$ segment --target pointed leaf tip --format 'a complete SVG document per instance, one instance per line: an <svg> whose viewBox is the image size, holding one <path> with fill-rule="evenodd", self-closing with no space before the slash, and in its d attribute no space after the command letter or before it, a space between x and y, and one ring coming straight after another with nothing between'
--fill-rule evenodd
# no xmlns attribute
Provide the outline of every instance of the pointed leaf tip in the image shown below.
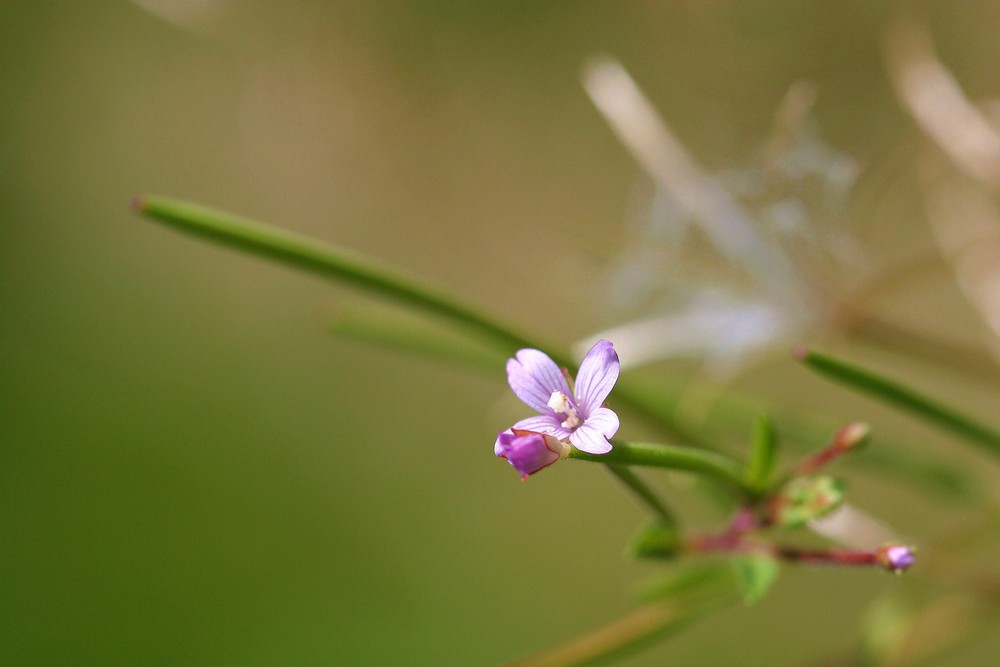
<svg viewBox="0 0 1000 667"><path fill-rule="evenodd" d="M751 554L736 558L733 562L742 591L745 606L751 606L761 600L777 580L779 573L779 566L776 560L769 555L761 554Z"/></svg>

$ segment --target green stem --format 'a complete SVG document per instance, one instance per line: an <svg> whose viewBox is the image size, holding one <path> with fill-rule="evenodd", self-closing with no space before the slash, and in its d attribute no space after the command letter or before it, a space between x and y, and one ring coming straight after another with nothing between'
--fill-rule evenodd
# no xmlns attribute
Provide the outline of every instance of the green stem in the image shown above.
<svg viewBox="0 0 1000 667"><path fill-rule="evenodd" d="M830 379L867 394L984 447L995 455L1000 455L1000 432L988 427L952 408L944 405L897 382L862 368L805 348L796 350L795 356L807 366Z"/></svg>
<svg viewBox="0 0 1000 667"><path fill-rule="evenodd" d="M736 599L732 594L716 592L711 595L694 596L647 605L606 626L592 630L581 636L570 641L508 664L507 667L575 667L616 664L623 658L640 650L654 641L664 639L698 621L712 612L731 605Z"/></svg>
<svg viewBox="0 0 1000 667"><path fill-rule="evenodd" d="M608 464L607 469L628 488L644 501L647 506L652 509L665 527L676 528L677 522L675 515L666 505L650 488L646 482L627 466Z"/></svg>
<svg viewBox="0 0 1000 667"><path fill-rule="evenodd" d="M574 448L570 450L569 458L615 465L627 466L631 465L661 467L699 473L730 485L747 494L751 494L752 490L747 487L743 473L744 467L739 461L722 454L696 448L662 444L640 443L627 443L615 441L612 450L605 454L595 455Z"/></svg>

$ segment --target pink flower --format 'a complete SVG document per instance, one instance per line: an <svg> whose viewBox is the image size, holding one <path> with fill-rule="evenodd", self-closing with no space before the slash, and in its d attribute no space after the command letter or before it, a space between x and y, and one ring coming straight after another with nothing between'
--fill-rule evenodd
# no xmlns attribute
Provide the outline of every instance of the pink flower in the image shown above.
<svg viewBox="0 0 1000 667"><path fill-rule="evenodd" d="M574 387L571 378L557 367L549 356L539 350L523 349L517 352L515 359L508 360L506 368L510 387L523 402L540 414L517 422L511 429L549 435L561 441L567 440L577 449L593 454L604 454L612 449L609 440L619 429L619 420L616 413L602 405L619 377L620 363L612 342L602 339L593 346L582 361ZM494 452L499 456L504 456L502 442L498 437Z"/></svg>
<svg viewBox="0 0 1000 667"><path fill-rule="evenodd" d="M497 455L507 459L516 470L521 474L522 480L557 461L568 452L568 445L558 440L552 436L534 432L515 429L513 431L500 433L497 439Z"/></svg>
<svg viewBox="0 0 1000 667"><path fill-rule="evenodd" d="M880 547L876 552L876 559L878 563L885 567L898 573L904 571L913 565L915 561L915 556L913 547L897 544L890 544Z"/></svg>

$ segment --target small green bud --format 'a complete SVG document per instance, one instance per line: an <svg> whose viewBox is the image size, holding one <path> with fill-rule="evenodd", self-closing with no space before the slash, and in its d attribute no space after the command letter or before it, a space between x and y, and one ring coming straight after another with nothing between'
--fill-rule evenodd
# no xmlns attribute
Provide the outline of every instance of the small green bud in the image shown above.
<svg viewBox="0 0 1000 667"><path fill-rule="evenodd" d="M844 500L841 483L829 476L824 475L816 477L797 477L788 482L772 499L769 506L769 517L772 523L784 527L797 527L806 524L809 520L824 516L840 505Z"/></svg>

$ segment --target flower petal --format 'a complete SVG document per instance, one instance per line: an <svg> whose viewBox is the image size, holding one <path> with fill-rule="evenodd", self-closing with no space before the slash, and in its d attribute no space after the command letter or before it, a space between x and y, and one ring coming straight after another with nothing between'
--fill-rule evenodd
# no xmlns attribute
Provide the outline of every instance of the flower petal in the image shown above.
<svg viewBox="0 0 1000 667"><path fill-rule="evenodd" d="M620 423L618 416L614 411L608 408L601 407L592 412L585 422L585 426L593 428L607 438L613 437L619 429Z"/></svg>
<svg viewBox="0 0 1000 667"><path fill-rule="evenodd" d="M561 440L566 438L570 435L571 431L561 426L558 419L549 415L540 415L526 418L515 423L511 428L514 429L530 431L551 435Z"/></svg>
<svg viewBox="0 0 1000 667"><path fill-rule="evenodd" d="M602 405L619 377L620 367L619 358L611 342L605 339L600 339L590 350L582 362L576 379L575 390L578 405L587 417Z"/></svg>
<svg viewBox="0 0 1000 667"><path fill-rule="evenodd" d="M496 456L503 458L508 438L513 436L512 429L508 429L499 433L495 442L494 451Z"/></svg>
<svg viewBox="0 0 1000 667"><path fill-rule="evenodd" d="M593 454L604 454L612 450L612 447L605 436L596 429L588 424L584 424L569 436L570 443L579 450Z"/></svg>
<svg viewBox="0 0 1000 667"><path fill-rule="evenodd" d="M536 349L523 349L517 352L516 359L509 359L506 367L509 385L515 394L527 405L542 414L552 414L552 410L547 405L552 392L559 391L570 396L570 391L566 380L559 368L548 355Z"/></svg>

